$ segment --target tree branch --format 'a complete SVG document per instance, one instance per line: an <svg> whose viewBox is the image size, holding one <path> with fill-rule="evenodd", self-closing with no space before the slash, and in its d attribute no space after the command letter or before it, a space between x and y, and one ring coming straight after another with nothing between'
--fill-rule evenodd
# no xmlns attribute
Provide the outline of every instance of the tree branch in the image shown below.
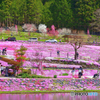
<svg viewBox="0 0 100 100"><path fill-rule="evenodd" d="M79 49L81 47L81 43L79 43L79 47L76 49Z"/></svg>
<svg viewBox="0 0 100 100"><path fill-rule="evenodd" d="M74 47L75 47L71 42L70 44Z"/></svg>

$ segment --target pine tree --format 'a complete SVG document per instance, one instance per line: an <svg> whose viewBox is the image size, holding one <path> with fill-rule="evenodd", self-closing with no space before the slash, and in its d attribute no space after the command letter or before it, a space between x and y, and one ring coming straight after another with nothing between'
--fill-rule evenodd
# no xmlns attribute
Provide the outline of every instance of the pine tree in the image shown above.
<svg viewBox="0 0 100 100"><path fill-rule="evenodd" d="M27 0L27 12L29 21L31 24L31 22L35 24L39 24L41 21L42 11L43 5L41 1L42 0Z"/></svg>
<svg viewBox="0 0 100 100"><path fill-rule="evenodd" d="M55 1L51 1L49 2L45 2L43 9L42 18L42 23L46 24L49 28L52 24L53 19L51 13L51 11L49 9L50 5Z"/></svg>
<svg viewBox="0 0 100 100"><path fill-rule="evenodd" d="M6 24L7 27L8 25L8 23L11 18L10 7L12 3L12 0L4 0L3 2L2 0L0 13L1 17L0 15L2 21Z"/></svg>
<svg viewBox="0 0 100 100"><path fill-rule="evenodd" d="M57 26L60 27L66 27L64 26L69 27L72 21L72 14L71 7L68 3L67 0L58 0L60 1L56 0L55 1L50 7L50 11L51 10L54 24L57 28Z"/></svg>
<svg viewBox="0 0 100 100"><path fill-rule="evenodd" d="M94 16L93 13L96 9L97 5L96 7L96 0L78 0L76 3L76 9L75 7L76 13L76 21L74 22L76 22L75 26L81 28L85 28L88 29L86 28L90 25L89 24Z"/></svg>

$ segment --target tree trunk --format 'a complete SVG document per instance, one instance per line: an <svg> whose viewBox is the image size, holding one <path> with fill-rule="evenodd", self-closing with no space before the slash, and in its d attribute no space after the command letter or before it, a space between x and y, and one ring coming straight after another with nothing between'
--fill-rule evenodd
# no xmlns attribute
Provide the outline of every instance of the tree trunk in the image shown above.
<svg viewBox="0 0 100 100"><path fill-rule="evenodd" d="M75 53L74 59L76 60L77 58L77 49L75 48L74 47Z"/></svg>
<svg viewBox="0 0 100 100"><path fill-rule="evenodd" d="M8 26L8 17L7 19L7 28Z"/></svg>
<svg viewBox="0 0 100 100"><path fill-rule="evenodd" d="M10 20L10 28L12 24L11 22L11 18Z"/></svg>
<svg viewBox="0 0 100 100"><path fill-rule="evenodd" d="M0 21L0 28L2 24Z"/></svg>

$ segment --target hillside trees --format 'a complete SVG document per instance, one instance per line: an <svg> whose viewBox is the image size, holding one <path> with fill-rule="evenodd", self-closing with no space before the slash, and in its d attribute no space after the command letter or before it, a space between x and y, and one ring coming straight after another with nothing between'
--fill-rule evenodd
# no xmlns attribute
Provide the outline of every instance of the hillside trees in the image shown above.
<svg viewBox="0 0 100 100"><path fill-rule="evenodd" d="M39 24L41 22L42 12L43 8L43 4L42 4L41 0L27 0L27 13L28 17L27 15L29 21L28 22L36 24Z"/></svg>
<svg viewBox="0 0 100 100"><path fill-rule="evenodd" d="M93 17L94 19L94 14L93 13L96 9L97 8L96 4L96 0L78 0L75 5L76 5L75 11L76 9L76 16L75 14L76 18L76 21L75 26L77 27L86 29L89 25L89 24L92 20Z"/></svg>
<svg viewBox="0 0 100 100"><path fill-rule="evenodd" d="M95 10L100 8L100 0L0 0L0 26L4 24L7 26L16 25L14 24L21 25L25 23L33 23L37 25L40 25L38 24L42 23L48 26L49 27L54 24L55 26L60 28L64 27L76 29L87 29L90 25L90 24L95 17L94 14Z"/></svg>
<svg viewBox="0 0 100 100"><path fill-rule="evenodd" d="M44 23L50 27L52 24L53 18L51 12L49 8L50 8L50 5L55 1L51 1L49 2L45 2L44 6L43 6L42 19L42 23Z"/></svg>
<svg viewBox="0 0 100 100"><path fill-rule="evenodd" d="M68 27L71 25L72 19L72 14L71 7L68 3L67 0L58 0L60 1L56 0L54 1L56 2L52 3L52 5L50 7L50 11L51 11L53 19L53 22L52 23L57 27L65 27L63 26Z"/></svg>
<svg viewBox="0 0 100 100"><path fill-rule="evenodd" d="M90 24L91 31L92 30L95 32L100 32L100 8L98 9L94 12L94 14L95 18L93 18L91 23Z"/></svg>
<svg viewBox="0 0 100 100"><path fill-rule="evenodd" d="M7 27L10 20L11 22L11 17L12 17L10 13L10 9L12 2L12 0L6 0L2 1L2 2L0 6L1 6L0 9L1 7L0 12L0 21L6 24Z"/></svg>

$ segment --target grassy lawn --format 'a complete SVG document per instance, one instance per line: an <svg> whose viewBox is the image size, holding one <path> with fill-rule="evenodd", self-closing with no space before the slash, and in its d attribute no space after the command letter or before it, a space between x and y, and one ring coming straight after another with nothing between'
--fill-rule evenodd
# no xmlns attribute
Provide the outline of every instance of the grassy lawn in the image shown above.
<svg viewBox="0 0 100 100"><path fill-rule="evenodd" d="M29 36L28 32L18 32L18 34L17 34L14 32L12 32L12 34L15 38L16 36L16 40L27 40L32 37L34 37L38 38L38 41L43 41L44 42L46 40L54 38L54 37L51 37L46 34L45 37L43 33L36 33L32 32L31 31L30 36ZM100 36L92 35L90 36L93 36L89 38L89 41L92 42L96 39L97 39L97 42L100 42ZM4 33L0 34L0 39L2 39L2 37L5 39L9 38L7 37L12 37L10 32L8 33ZM61 38L62 40L62 42L66 42L67 41L63 41L65 40L60 37L62 36L55 38L56 39L58 40L58 43ZM84 42L87 42L88 36L86 35L84 35Z"/></svg>
<svg viewBox="0 0 100 100"><path fill-rule="evenodd" d="M100 90L65 90L51 91L46 91L48 90L42 91L34 91L31 90L27 91L0 91L0 94L23 94L28 93L26 94L37 93L64 93L77 92L96 92L100 93Z"/></svg>

